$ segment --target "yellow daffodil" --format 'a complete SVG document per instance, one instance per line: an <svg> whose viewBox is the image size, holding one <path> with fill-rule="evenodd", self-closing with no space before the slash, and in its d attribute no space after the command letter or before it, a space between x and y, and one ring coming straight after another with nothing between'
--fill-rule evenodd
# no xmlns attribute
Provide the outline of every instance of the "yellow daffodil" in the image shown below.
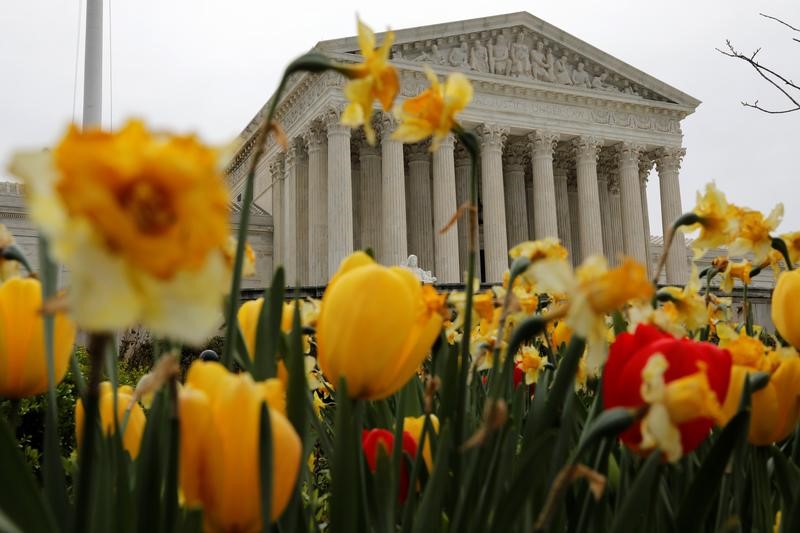
<svg viewBox="0 0 800 533"><path fill-rule="evenodd" d="M364 62L350 66L342 70L350 78L343 91L349 102L341 117L342 124L353 127L363 126L367 141L371 145L375 144L376 138L371 122L373 103L376 99L385 111L389 111L399 90L399 79L396 69L388 63L391 47L394 40L394 32L388 31L381 46L376 49L376 38L374 32L358 18L358 42Z"/></svg>
<svg viewBox="0 0 800 533"><path fill-rule="evenodd" d="M513 259L520 257L526 257L532 262L542 259L562 259L566 260L568 256L567 250L561 245L559 240L555 238L545 238L534 241L525 241L513 247L509 252L509 256Z"/></svg>
<svg viewBox="0 0 800 533"><path fill-rule="evenodd" d="M403 430L409 433L414 440L419 450L419 448L426 417L427 416L423 415L418 417L404 417ZM425 444L423 452L423 458L429 472L433 472L433 456L431 450L431 436L429 432L425 439ZM430 422L434 433L438 434L440 425L437 415L430 415Z"/></svg>
<svg viewBox="0 0 800 533"><path fill-rule="evenodd" d="M180 393L180 480L182 492L188 507L203 506L204 531L232 531L253 532L262 530L259 473L259 430L261 405L266 402L270 416L273 478L271 512L273 522L281 515L293 492L301 462L302 445L296 432L284 415L285 405L282 385L276 380L255 383L248 373L233 374L218 363L195 361L189 369L184 387Z"/></svg>
<svg viewBox="0 0 800 533"><path fill-rule="evenodd" d="M391 138L407 143L415 143L433 136L431 151L435 151L440 143L451 131L456 124L456 115L462 111L471 101L473 94L473 89L467 77L459 72L450 74L443 86L439 81L435 73L426 67L426 74L431 84L429 88L417 96L406 100L395 113L400 123Z"/></svg>
<svg viewBox="0 0 800 533"><path fill-rule="evenodd" d="M123 423L126 412L130 410L122 439L123 446L134 460L138 455L146 422L146 418L143 408L134 399L134 391L132 387L125 385L119 387L117 391L117 409L116 418L114 414L114 391L111 383L106 381L100 384L99 395L99 411L102 429L106 435L111 435L116 431L116 427ZM85 413L82 401L78 399L75 406L76 436L79 450L82 442Z"/></svg>
<svg viewBox="0 0 800 533"><path fill-rule="evenodd" d="M779 277L772 296L771 310L772 320L781 336L796 348L800 349L800 304L800 270L784 271Z"/></svg>
<svg viewBox="0 0 800 533"><path fill-rule="evenodd" d="M251 245L246 242L245 245L245 250L241 273L242 277L253 277L256 273L256 255ZM237 245L237 240L232 236L230 236L224 251L225 258L229 269L233 270Z"/></svg>
<svg viewBox="0 0 800 533"><path fill-rule="evenodd" d="M800 416L800 356L793 348L769 349L759 339L748 336L743 329L737 337L721 340L720 345L730 352L733 362L730 383L726 400L723 406L723 421L728 422L738 410L745 377L748 373L765 372L770 373L770 380L763 389L753 392L751 403L752 413L748 437L749 442L754 445L767 445L785 438L794 430Z"/></svg>
<svg viewBox="0 0 800 533"><path fill-rule="evenodd" d="M630 258L625 258L619 267L609 269L606 260L598 255L587 259L574 273L566 261L562 258L542 259L532 264L530 269L538 285L544 290L566 293L568 298L566 324L578 335L586 339L589 351L588 358L588 369L590 373L595 374L604 362L607 354L606 334L607 330L606 315L621 308L631 301L645 301L653 297L654 287L648 278L646 268Z"/></svg>
<svg viewBox="0 0 800 533"><path fill-rule="evenodd" d="M722 414L718 399L711 387L706 373L700 363L698 372L671 381L666 384L664 376L669 365L663 354L657 353L650 356L642 371L641 397L649 406L646 414L640 424L642 439L639 449L646 450L657 448L664 453L668 461L675 462L683 455L683 447L681 441L681 433L678 427L682 423L699 418L720 419Z"/></svg>
<svg viewBox="0 0 800 533"><path fill-rule="evenodd" d="M749 285L751 280L750 275L752 268L752 262L745 260L738 262L734 262L725 257L717 257L712 262L712 266L722 273L722 281L719 288L724 292L731 293L734 286L734 279L738 279L745 285Z"/></svg>
<svg viewBox="0 0 800 533"><path fill-rule="evenodd" d="M32 278L13 277L0 285L0 397L5 398L17 399L41 394L48 389L48 373L44 343L44 322L42 316L42 293L40 281ZM61 382L64 377L72 350L76 332L76 328L72 321L63 313L57 313L54 322L54 373L56 384Z"/></svg>
<svg viewBox="0 0 800 533"><path fill-rule="evenodd" d="M747 209L740 209L739 216L738 231L734 240L730 245L729 250L732 255L743 255L749 253L753 254L753 263L760 264L767 259L771 249L772 238L771 234L780 223L783 217L784 209L782 204L778 204L766 218L758 211Z"/></svg>
<svg viewBox="0 0 800 533"><path fill-rule="evenodd" d="M112 331L140 323L159 336L199 344L214 332L221 322L221 308L231 274L224 255L229 236L229 199L216 151L206 147L190 136L171 136L150 133L141 122L131 121L115 134L93 129L81 131L72 126L53 152L16 153L11 164L12 173L25 180L31 217L51 242L53 255L70 270L70 306L79 326L91 331Z"/></svg>
<svg viewBox="0 0 800 533"><path fill-rule="evenodd" d="M516 366L521 370L524 375L524 380L526 385L530 385L537 382L539 375L547 362L547 358L540 355L536 347L530 345L522 346L522 348L515 358Z"/></svg>
<svg viewBox="0 0 800 533"><path fill-rule="evenodd" d="M317 325L318 363L324 374L336 386L342 376L346 378L349 396L357 398L382 399L399 390L413 375L428 353L442 326L442 300L425 291L414 274L402 267L385 267L377 264L364 252L356 252L343 260L338 271L331 280L323 296Z"/></svg>
<svg viewBox="0 0 800 533"><path fill-rule="evenodd" d="M660 289L659 293L667 294L670 299L662 307L670 320L678 322L684 326L687 331L694 331L707 325L709 318L709 311L704 298L699 294L700 282L696 266L693 265L689 281L683 288L670 286Z"/></svg>
<svg viewBox="0 0 800 533"><path fill-rule="evenodd" d="M724 194L716 188L713 182L707 184L704 195L698 192L696 205L693 211L701 220L697 223L684 228L685 233L700 229L700 235L692 241L691 246L694 251L695 258L701 257L708 249L727 245L733 241L738 230L738 208L728 204Z"/></svg>

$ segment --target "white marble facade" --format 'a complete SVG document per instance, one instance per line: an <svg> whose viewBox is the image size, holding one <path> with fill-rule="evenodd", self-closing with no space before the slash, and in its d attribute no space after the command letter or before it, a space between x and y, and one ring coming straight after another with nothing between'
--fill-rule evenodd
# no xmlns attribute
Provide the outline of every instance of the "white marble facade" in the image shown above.
<svg viewBox="0 0 800 533"><path fill-rule="evenodd" d="M523 240L559 236L576 261L600 252L615 260L624 254L646 262L650 252L650 233L645 190L652 167L656 168L663 222L667 227L681 212L679 173L683 154L680 121L695 110L699 101L529 14L517 13L397 31L392 57L401 75L401 99L417 95L428 86L424 71L427 66L442 77L453 71L464 71L473 83L475 98L460 118L465 127L476 132L481 143L480 180L480 240L482 281L497 283L508 266L507 249ZM372 248L380 262L398 265L411 254L443 284L464 281L467 236L464 221L442 235L439 231L466 199L470 169L469 155L450 137L432 154L427 144L405 146L389 137L396 124L390 115L376 111L373 124L378 134L378 145L367 146L362 133L340 125L339 118L345 102L342 90L345 80L333 72L320 75L300 74L291 79L276 114L291 141L288 152L271 143L257 173L256 203L274 217L274 264L285 265L290 286L323 286L344 257L356 248ZM243 147L227 171L235 195L243 186L243 171L251 156L254 133L266 111L266 103L242 133ZM360 61L355 37L319 42L316 49L341 62ZM688 276L686 245L677 238L665 272L668 283L683 283Z"/></svg>

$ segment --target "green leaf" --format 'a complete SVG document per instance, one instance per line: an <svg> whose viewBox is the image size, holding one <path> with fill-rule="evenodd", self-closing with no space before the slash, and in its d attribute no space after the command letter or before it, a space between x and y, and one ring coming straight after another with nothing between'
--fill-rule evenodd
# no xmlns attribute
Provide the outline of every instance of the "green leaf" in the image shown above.
<svg viewBox="0 0 800 533"><path fill-rule="evenodd" d="M596 442L606 437L617 435L632 425L636 419L636 410L624 407L617 407L605 410L587 426L587 429L581 437L577 448L573 455L577 459L590 447Z"/></svg>
<svg viewBox="0 0 800 533"><path fill-rule="evenodd" d="M625 533L633 531L640 531L639 526L642 516L648 512L648 503L654 490L661 461L661 453L656 450L649 455L630 487L625 493L625 497L615 514L610 533Z"/></svg>
<svg viewBox="0 0 800 533"><path fill-rule="evenodd" d="M14 437L4 418L0 416L0 470L2 477L0 484L0 530L6 531L2 525L4 518L19 530L27 532L44 532L57 530L51 511L44 500L20 450Z"/></svg>
<svg viewBox="0 0 800 533"><path fill-rule="evenodd" d="M618 335L627 331L627 324L621 312L618 310L613 312L612 317L614 330L614 334Z"/></svg>
<svg viewBox="0 0 800 533"><path fill-rule="evenodd" d="M335 69L347 77L349 73L345 65L340 65L333 62L323 54L315 52L310 52L299 57L290 63L286 70L285 76L295 72L304 71L314 73L320 73L331 69Z"/></svg>
<svg viewBox="0 0 800 533"><path fill-rule="evenodd" d="M260 407L259 430L259 465L260 497L262 521L262 530L266 533L270 532L270 525L272 521L272 512L271 508L273 484L273 454L272 445L271 422L268 408L264 402Z"/></svg>
<svg viewBox="0 0 800 533"><path fill-rule="evenodd" d="M783 454L780 449L772 445L767 448L772 457L774 468L774 474L775 480L783 501L784 510L796 504L796 497L800 488L800 469Z"/></svg>
<svg viewBox="0 0 800 533"><path fill-rule="evenodd" d="M347 388L346 379L342 377L336 392L336 403L335 444L331 465L331 493L330 516L330 530L334 533L349 533L357 530L359 507L359 488L358 473L359 465L357 453L361 453L360 430L354 423L352 404L347 394Z"/></svg>
<svg viewBox="0 0 800 533"><path fill-rule="evenodd" d="M517 277L521 274L527 270L531 263L530 259L524 256L520 256L514 260L510 268L508 287L514 287L514 283Z"/></svg>
<svg viewBox="0 0 800 533"><path fill-rule="evenodd" d="M281 329L284 295L284 269L279 266L274 275L271 287L264 290L263 304L257 321L253 370L254 379L258 381L274 377L277 373L277 356Z"/></svg>
<svg viewBox="0 0 800 533"><path fill-rule="evenodd" d="M742 411L733 417L721 432L695 476L680 506L676 520L678 531L684 532L693 531L701 531L706 517L710 510L719 490L725 468L734 449L739 442L746 439L749 426L750 411Z"/></svg>
<svg viewBox="0 0 800 533"><path fill-rule="evenodd" d="M292 330L289 337L289 347L285 362L288 374L287 409L287 417L294 427L300 438L301 442L305 441L307 418L306 403L310 400L308 390L305 366L305 357L303 352L302 333L299 305L295 305L294 309Z"/></svg>
<svg viewBox="0 0 800 533"><path fill-rule="evenodd" d="M541 415L537 417L535 425L539 432L554 426L559 418L561 409L572 386L579 363L584 351L585 341L576 335L573 335L563 357L560 362L551 388Z"/></svg>
<svg viewBox="0 0 800 533"><path fill-rule="evenodd" d="M435 456L433 471L424 491L414 522L413 533L427 533L439 530L441 523L441 508L448 476L450 451L453 446L449 423L441 429L438 449Z"/></svg>
<svg viewBox="0 0 800 533"><path fill-rule="evenodd" d="M164 481L164 493L163 497L164 517L162 531L168 532L175 529L179 511L178 492L180 433L180 428L178 414L178 396L176 383L172 380L164 396L169 396L169 400L167 420L168 424L168 457L166 467L166 477Z"/></svg>
<svg viewBox="0 0 800 533"><path fill-rule="evenodd" d="M164 467L160 448L162 431L164 431L165 407L165 391L162 389L155 394L145 427L140 450L136 462L136 480L135 495L137 519L137 530L141 533L150 533L160 531L162 510L161 494L162 488L162 478Z"/></svg>

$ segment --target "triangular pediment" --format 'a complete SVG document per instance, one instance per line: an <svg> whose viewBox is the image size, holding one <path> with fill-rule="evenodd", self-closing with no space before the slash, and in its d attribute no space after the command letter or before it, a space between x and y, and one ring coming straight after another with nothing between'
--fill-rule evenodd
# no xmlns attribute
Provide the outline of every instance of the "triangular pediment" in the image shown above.
<svg viewBox="0 0 800 533"><path fill-rule="evenodd" d="M395 43L392 48L392 59L399 64L425 64L446 69L462 70L476 76L500 77L504 79L536 82L567 89L578 89L658 102L672 103L693 109L700 104L698 100L526 12L405 29L395 31ZM330 53L359 54L357 38L350 37L320 42L316 48Z"/></svg>

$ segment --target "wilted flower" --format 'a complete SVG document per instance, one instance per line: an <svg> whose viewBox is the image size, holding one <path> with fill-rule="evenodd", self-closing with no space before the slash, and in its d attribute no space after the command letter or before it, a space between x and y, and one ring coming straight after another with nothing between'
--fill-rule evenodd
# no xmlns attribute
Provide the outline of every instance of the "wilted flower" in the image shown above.
<svg viewBox="0 0 800 533"><path fill-rule="evenodd" d="M189 369L184 387L180 392L180 480L182 493L188 506L202 506L205 531L262 531L259 473L259 435L261 406L266 402L270 419L272 455L272 490L271 515L273 522L281 515L293 492L300 466L302 445L296 432L285 416L285 401L282 384L275 379L255 383L248 373L232 374L219 363L195 361Z"/></svg>
<svg viewBox="0 0 800 533"><path fill-rule="evenodd" d="M431 151L435 151L440 143L450 132L456 124L455 116L465 108L472 99L473 91L472 87L466 76L460 73L453 73L449 75L444 85L440 84L436 74L426 67L426 74L431 84L429 88L417 96L406 100L395 113L400 123L391 138L408 143L415 143L433 136Z"/></svg>
<svg viewBox="0 0 800 533"><path fill-rule="evenodd" d="M688 339L676 339L649 325L640 325L634 334L622 333L612 345L603 376L603 402L606 409L616 407L645 408L647 412L640 425L634 425L621 434L622 441L634 450L645 451L657 447L672 461L693 450L707 437L712 426L720 415L720 406L726 398L730 376L731 360L729 353L711 344L692 341Z"/></svg>
<svg viewBox="0 0 800 533"><path fill-rule="evenodd" d="M350 102L345 109L341 118L342 124L353 127L363 126L367 141L371 145L375 145L375 133L371 124L373 101L378 100L385 112L389 111L399 90L399 79L396 69L388 63L389 55L394 38L394 32L388 31L380 48L376 48L376 38L374 32L358 18L357 22L359 46L364 62L354 65L350 65L340 70L350 78L344 89L344 93Z"/></svg>
<svg viewBox="0 0 800 533"><path fill-rule="evenodd" d="M53 152L16 153L10 170L26 182L31 217L51 242L53 255L70 269L70 306L80 326L91 331L112 331L140 323L158 335L193 343L203 342L220 324L222 299L227 290L230 271L224 256L229 234L229 201L216 151L202 145L194 138L149 133L142 123L132 120L117 133L71 128Z"/></svg>
<svg viewBox="0 0 800 533"><path fill-rule="evenodd" d="M418 279L409 271L401 267L385 267L377 264L364 252L356 252L343 260L338 271L331 280L323 296L317 328L318 364L328 379L337 386L341 377L347 378L348 392L352 397L374 399L385 398L400 389L416 371L429 351L441 329L443 301L434 292L424 291Z"/></svg>
<svg viewBox="0 0 800 533"><path fill-rule="evenodd" d="M37 279L14 277L0 284L0 397L17 399L41 394L48 389L48 371L44 340L44 322L42 316L42 292L40 283ZM59 384L64 377L72 351L76 330L75 325L65 314L59 312L54 318L54 342L53 347L55 384Z"/></svg>
<svg viewBox="0 0 800 533"><path fill-rule="evenodd" d="M135 460L138 455L146 422L144 411L139 403L135 401L133 388L126 385L120 386L117 391L117 413L114 417L114 391L111 383L107 381L100 383L98 407L102 429L105 435L111 435L115 433L116 427L122 425L127 411L130 411L122 438L123 447ZM85 413L80 397L75 404L76 438L79 450L82 442Z"/></svg>

